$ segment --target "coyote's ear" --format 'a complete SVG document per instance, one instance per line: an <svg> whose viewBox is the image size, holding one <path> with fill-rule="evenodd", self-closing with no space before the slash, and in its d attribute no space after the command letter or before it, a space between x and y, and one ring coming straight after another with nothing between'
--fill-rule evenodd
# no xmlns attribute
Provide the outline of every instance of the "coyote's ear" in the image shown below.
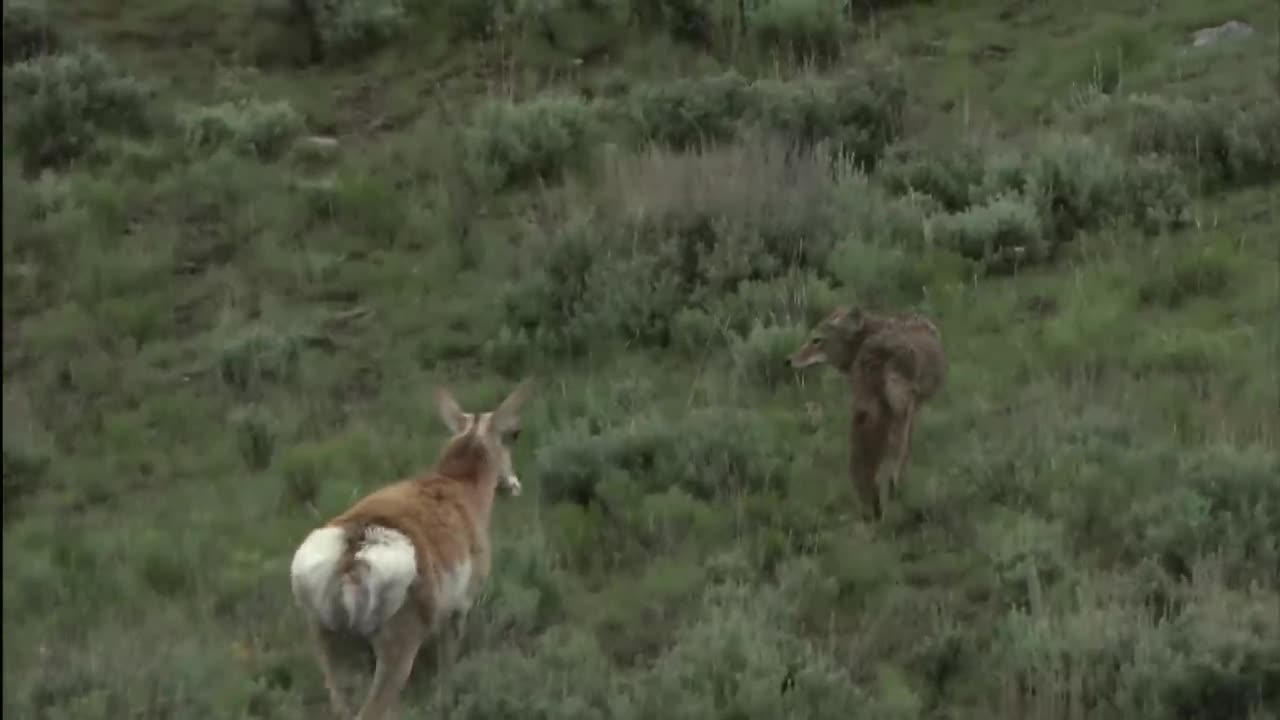
<svg viewBox="0 0 1280 720"><path fill-rule="evenodd" d="M494 429L499 433L505 433L514 429L519 423L520 412L532 391L533 382L531 378L525 378L492 413L491 422Z"/></svg>
<svg viewBox="0 0 1280 720"><path fill-rule="evenodd" d="M845 306L837 309L832 315L830 321L835 325L842 328L850 330L859 330L863 324L864 318L864 312L859 306Z"/></svg>
<svg viewBox="0 0 1280 720"><path fill-rule="evenodd" d="M440 417L453 434L461 433L468 425L468 416L462 410L448 389L440 386L435 389L434 396L435 406Z"/></svg>

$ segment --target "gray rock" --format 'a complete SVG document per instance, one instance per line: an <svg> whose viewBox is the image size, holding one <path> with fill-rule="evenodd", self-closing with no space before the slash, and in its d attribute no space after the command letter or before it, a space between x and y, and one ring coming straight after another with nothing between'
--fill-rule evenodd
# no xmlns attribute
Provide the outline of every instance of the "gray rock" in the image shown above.
<svg viewBox="0 0 1280 720"><path fill-rule="evenodd" d="M1192 33L1192 47L1202 47L1216 44L1223 41L1232 41L1241 39L1251 36L1254 32L1254 28L1249 24L1235 20L1231 20L1219 26L1201 29Z"/></svg>

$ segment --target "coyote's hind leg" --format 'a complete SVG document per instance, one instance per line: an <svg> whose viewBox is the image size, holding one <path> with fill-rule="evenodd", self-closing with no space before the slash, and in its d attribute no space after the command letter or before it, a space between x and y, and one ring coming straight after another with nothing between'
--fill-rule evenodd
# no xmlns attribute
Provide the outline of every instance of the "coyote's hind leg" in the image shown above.
<svg viewBox="0 0 1280 720"><path fill-rule="evenodd" d="M884 458L888 417L878 401L872 400L855 404L852 428L852 478L859 493L875 519L882 518L882 501L876 476Z"/></svg>
<svg viewBox="0 0 1280 720"><path fill-rule="evenodd" d="M898 497L909 454L917 405L910 382L900 374L890 373L886 378L885 391L890 416L888 424L888 450L893 456L892 460L893 464L888 480L888 487L891 497Z"/></svg>

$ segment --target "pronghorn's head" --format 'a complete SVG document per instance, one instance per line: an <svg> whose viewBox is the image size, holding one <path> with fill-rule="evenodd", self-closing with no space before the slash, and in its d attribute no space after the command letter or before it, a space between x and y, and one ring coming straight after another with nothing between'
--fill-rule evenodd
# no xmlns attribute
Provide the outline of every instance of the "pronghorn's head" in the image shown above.
<svg viewBox="0 0 1280 720"><path fill-rule="evenodd" d="M512 495L519 495L522 488L511 459L511 449L519 435L519 413L531 389L531 382L526 379L493 411L481 413L465 413L446 388L437 388L435 398L437 410L453 435L445 451L446 456L454 449L469 448L482 454L474 460L483 463L484 468L474 470L495 479L498 491Z"/></svg>
<svg viewBox="0 0 1280 720"><path fill-rule="evenodd" d="M849 308L838 308L816 325L802 345L787 357L786 361L789 367L797 369L824 363L829 364L841 370L846 370L851 364L857 349L857 344L866 324L867 314L857 306Z"/></svg>

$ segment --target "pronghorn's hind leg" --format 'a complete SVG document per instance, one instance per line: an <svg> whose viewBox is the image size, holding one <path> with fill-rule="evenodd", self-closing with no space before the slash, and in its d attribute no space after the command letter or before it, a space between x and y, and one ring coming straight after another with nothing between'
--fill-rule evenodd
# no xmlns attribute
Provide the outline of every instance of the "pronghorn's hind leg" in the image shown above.
<svg viewBox="0 0 1280 720"><path fill-rule="evenodd" d="M407 602L379 628L371 641L376 655L376 668L370 690L357 718L361 720L380 720L391 716L398 704L400 695L411 673L416 656L426 635L426 628L412 603Z"/></svg>
<svg viewBox="0 0 1280 720"><path fill-rule="evenodd" d="M334 663L335 653L331 636L316 620L309 620L308 625L314 652L320 667L330 702L331 710L338 719L345 720L351 716L350 710L340 688Z"/></svg>
<svg viewBox="0 0 1280 720"><path fill-rule="evenodd" d="M449 614L441 624L436 642L436 675L441 675L455 664L459 656L466 626L467 612L463 610L455 610Z"/></svg>

